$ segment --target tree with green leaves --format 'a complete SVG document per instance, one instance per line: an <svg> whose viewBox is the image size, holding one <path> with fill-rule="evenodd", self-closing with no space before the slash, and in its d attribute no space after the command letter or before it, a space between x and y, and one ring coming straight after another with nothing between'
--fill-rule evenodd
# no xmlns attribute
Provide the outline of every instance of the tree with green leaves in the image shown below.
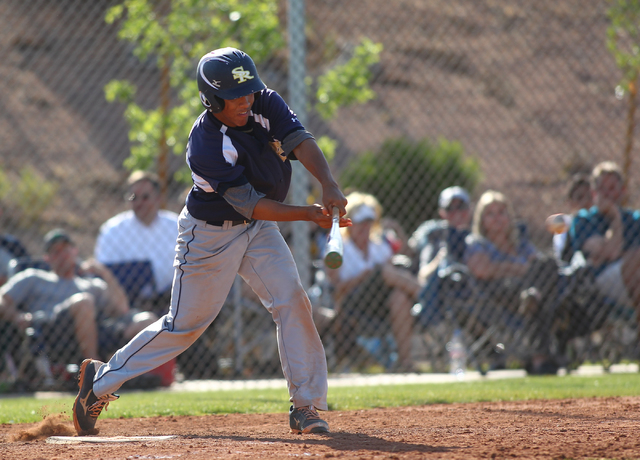
<svg viewBox="0 0 640 460"><path fill-rule="evenodd" d="M246 52L258 63L266 61L277 54L286 45L278 17L278 2L274 0L169 0L162 2L147 0L126 0L108 10L105 21L110 24L119 22L118 37L134 44L134 55L142 61L153 59L161 72L161 93L158 97L159 107L147 111L135 102L136 88L130 82L121 80L112 81L105 86L107 101L119 101L126 104L125 117L130 127L131 154L124 162L128 169L156 169L164 185L166 181L166 155L169 150L181 155L193 121L202 109L194 76L195 65L200 57L213 49L228 46L239 48ZM331 118L339 106L365 102L376 96L367 84L370 77L368 67L379 60L381 46L364 39L350 61L329 71L326 75L319 78L315 108L325 118ZM319 143L330 156L336 144L329 139L319 139ZM178 175L179 180L189 181L186 170Z"/></svg>
<svg viewBox="0 0 640 460"><path fill-rule="evenodd" d="M368 86L371 78L371 66L379 62L379 56L382 50L382 44L374 42L368 39L363 39L360 45L354 49L353 57L349 61L330 70L318 78L318 87L316 93L317 102L314 107L324 119L331 119L340 107L363 103L375 98L375 92Z"/></svg>
<svg viewBox="0 0 640 460"><path fill-rule="evenodd" d="M606 13L611 23L607 30L607 47L612 54L618 67L622 70L623 77L616 90L616 94L623 98L625 91L629 93L627 116L627 128L623 162L624 182L625 188L628 184L635 124L635 114L637 105L638 79L640 71L640 0L610 0L610 6Z"/></svg>
<svg viewBox="0 0 640 460"><path fill-rule="evenodd" d="M167 178L166 156L169 149L181 154L191 125L201 108L194 76L194 62L211 49L224 46L242 47L258 61L264 59L283 45L284 41L279 30L276 3L272 1L250 2L238 0L215 1L193 0L174 0L162 2L147 0L126 0L108 10L105 21L110 24L120 20L119 38L134 43L134 55L142 61L154 60L161 72L161 91L158 108L146 110L135 102L136 88L128 81L112 81L105 86L106 100L126 103L125 117L130 126L131 155L125 161L125 166L130 169L151 169L155 166L165 186ZM178 101L171 100L175 93Z"/></svg>
<svg viewBox="0 0 640 460"><path fill-rule="evenodd" d="M406 231L411 232L422 222L437 215L437 199L441 190L452 185L459 185L472 192L481 179L480 165L476 159L466 156L461 143L440 139L436 142L426 139L414 141L402 138L386 140L376 151L367 151L360 155L345 168L340 177L340 183L346 190L355 189L370 193L377 197L383 207L385 216L397 219Z"/></svg>

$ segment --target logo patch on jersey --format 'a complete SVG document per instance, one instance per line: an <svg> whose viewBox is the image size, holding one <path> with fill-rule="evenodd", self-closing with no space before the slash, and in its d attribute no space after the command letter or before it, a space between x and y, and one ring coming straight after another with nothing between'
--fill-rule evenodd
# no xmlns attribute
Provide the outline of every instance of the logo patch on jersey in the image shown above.
<svg viewBox="0 0 640 460"><path fill-rule="evenodd" d="M242 66L235 68L232 70L233 78L239 81L238 82L238 83L242 83L246 81L254 78L254 76L250 75L250 71L245 71L243 67Z"/></svg>
<svg viewBox="0 0 640 460"><path fill-rule="evenodd" d="M269 142L269 144L273 150L279 157L283 162L286 161L287 157L284 150L282 149L282 145L280 141L276 140Z"/></svg>

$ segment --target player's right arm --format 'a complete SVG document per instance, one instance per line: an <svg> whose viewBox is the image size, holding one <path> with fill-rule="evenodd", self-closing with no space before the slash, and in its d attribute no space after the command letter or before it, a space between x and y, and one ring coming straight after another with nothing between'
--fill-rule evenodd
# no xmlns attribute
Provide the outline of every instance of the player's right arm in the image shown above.
<svg viewBox="0 0 640 460"><path fill-rule="evenodd" d="M261 198L256 204L253 210L252 218L257 220L286 221L311 221L323 228L331 228L332 222L332 217L327 213L323 207L317 204L302 206L293 205L282 203L266 198ZM341 216L340 221L340 227L346 227L351 225L351 220Z"/></svg>

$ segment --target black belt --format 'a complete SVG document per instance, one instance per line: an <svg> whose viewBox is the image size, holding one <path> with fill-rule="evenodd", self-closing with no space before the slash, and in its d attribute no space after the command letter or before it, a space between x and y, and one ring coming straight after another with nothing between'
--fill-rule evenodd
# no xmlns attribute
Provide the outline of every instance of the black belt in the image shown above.
<svg viewBox="0 0 640 460"><path fill-rule="evenodd" d="M252 222L252 220L244 219L242 220L235 220L231 221L231 225L234 226L245 224L248 224ZM205 222L209 225L217 226L221 227L224 226L224 223L229 221L207 221Z"/></svg>

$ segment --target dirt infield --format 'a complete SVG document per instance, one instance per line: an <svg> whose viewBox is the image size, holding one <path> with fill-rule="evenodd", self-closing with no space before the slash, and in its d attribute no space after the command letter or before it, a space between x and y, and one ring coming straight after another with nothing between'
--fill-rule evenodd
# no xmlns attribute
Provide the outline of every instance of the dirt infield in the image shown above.
<svg viewBox="0 0 640 460"><path fill-rule="evenodd" d="M145 436L178 435L174 439L158 442L91 444L87 443L64 445L46 443L46 437L55 434L66 435L72 427L71 422L50 416L39 424L0 427L0 458L5 459L184 459L238 459L321 458L402 459L539 458L640 458L640 397L616 397L583 399L460 404L440 404L417 407L364 410L348 412L332 411L325 414L333 432L325 435L295 435L288 432L287 414L241 415L215 415L199 417L162 417L120 420L99 420L100 436Z"/></svg>

